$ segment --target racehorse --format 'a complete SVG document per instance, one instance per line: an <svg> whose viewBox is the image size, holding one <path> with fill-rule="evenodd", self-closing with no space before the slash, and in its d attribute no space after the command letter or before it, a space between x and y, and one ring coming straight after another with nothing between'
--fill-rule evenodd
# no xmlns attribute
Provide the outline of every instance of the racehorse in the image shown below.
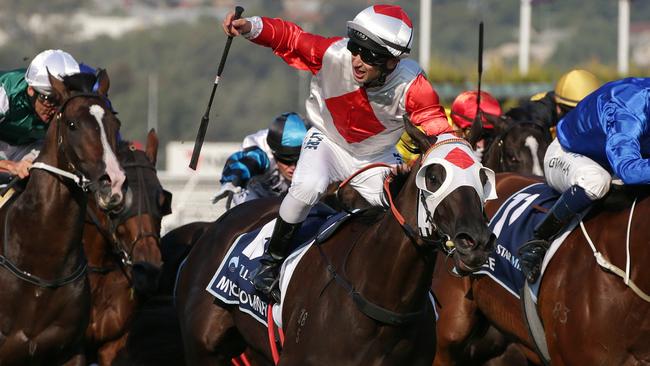
<svg viewBox="0 0 650 366"><path fill-rule="evenodd" d="M497 172L510 172L543 176L543 161L546 150L552 139L549 130L541 124L533 121L518 121L508 117L490 118L495 127L495 137L487 148L482 163L487 167Z"/></svg>
<svg viewBox="0 0 650 366"><path fill-rule="evenodd" d="M609 197L595 206L583 220L584 231L579 227L572 231L549 263L540 285L537 308L544 327L551 363L555 365L631 365L650 364L650 296L650 274L642 270L644 263L650 263L650 253L645 248L650 240L645 219L650 213L650 191L645 187L625 187L610 192ZM533 364L541 364L527 330L520 301L489 277L480 275L470 280L452 280L443 270L434 275L434 289L440 298L442 305L437 332L439 342L436 364L452 365L463 356L456 353L467 347L467 342L484 318L507 335ZM497 189L500 199L489 203L485 208L491 217L503 201L524 187L537 181L517 175L506 174L498 178ZM630 261L630 286L612 270L604 270L595 260L587 235L601 256L619 268L625 268L626 259ZM609 204L616 199L623 203L615 207ZM626 237L629 242L629 252L625 250ZM627 196L632 199L619 200ZM635 285L640 291L632 290Z"/></svg>
<svg viewBox="0 0 650 366"><path fill-rule="evenodd" d="M82 346L83 334L88 322L90 292L86 278L86 262L81 245L88 192L92 193L97 204L102 211L115 211L120 209L124 201L123 184L125 176L119 165L115 152L119 122L108 106L105 97L110 82L104 70L97 75L79 74L66 77L61 81L51 76L52 97L62 102L49 124L43 147L30 172L30 177L22 193L5 204L0 210L2 243L0 279L0 364L5 365L85 365ZM96 80L100 83L97 93L88 92Z"/></svg>
<svg viewBox="0 0 650 366"><path fill-rule="evenodd" d="M99 365L110 365L118 352L124 345L128 334L128 327L137 305L146 300L157 290L162 260L159 246L161 221L162 217L170 212L171 194L163 190L157 176L155 167L157 155L158 139L155 131L151 130L148 135L145 151L137 150L131 143L124 141L119 143L117 156L126 174L129 187L128 205L120 212L109 216L99 210L94 201L90 200L84 233L84 250L88 259L88 274L92 296L90 321L86 334L87 347L91 347L91 354L96 352Z"/></svg>
<svg viewBox="0 0 650 366"><path fill-rule="evenodd" d="M286 340L279 365L367 365L371 364L410 365L431 365L435 341L435 324L428 296L436 250L443 250L444 246L454 247L451 254L458 269L467 274L483 264L494 245L494 237L487 228L483 212L484 184L490 181L488 174L474 158L470 148L464 140L451 138L436 142L428 139L423 133L407 124L407 129L420 149L427 152L425 160L418 160L395 199L390 198L391 210L375 209L352 217L340 225L339 229L323 242L309 248L296 268L284 298L282 315ZM205 289L216 267L224 257L234 238L277 217L279 199L259 199L239 205L222 215L194 245L179 275L177 284L176 301L185 347L187 364L226 365L248 347L247 351L257 363L269 363L272 358L263 325L234 307L217 302ZM423 237L413 227L418 224L417 199L429 197L420 213L428 217L419 224ZM474 169L456 170L446 158L466 167L470 164ZM469 185L457 184L464 179L473 184ZM448 180L452 170L457 180ZM435 196L439 201L434 204L430 199Z"/></svg>

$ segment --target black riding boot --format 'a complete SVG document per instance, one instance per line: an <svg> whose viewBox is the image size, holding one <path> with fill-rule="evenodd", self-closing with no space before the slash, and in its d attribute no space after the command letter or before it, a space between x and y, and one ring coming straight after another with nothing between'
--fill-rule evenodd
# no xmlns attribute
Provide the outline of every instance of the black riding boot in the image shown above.
<svg viewBox="0 0 650 366"><path fill-rule="evenodd" d="M269 243L266 251L260 260L261 264L253 278L253 286L260 292L265 294L271 298L278 304L280 301L280 295L278 285L278 276L280 267L286 257L292 240L302 223L293 224L285 222L282 218L278 217L275 224L273 232L269 240Z"/></svg>
<svg viewBox="0 0 650 366"><path fill-rule="evenodd" d="M519 248L518 252L520 259L521 268L528 282L532 284L536 281L539 276L543 259L550 245L550 241L564 230L566 225L568 225L577 215L585 210L591 205L592 201L581 187L573 186L565 192L564 192L547 214L543 221L535 228L533 239L527 242Z"/></svg>

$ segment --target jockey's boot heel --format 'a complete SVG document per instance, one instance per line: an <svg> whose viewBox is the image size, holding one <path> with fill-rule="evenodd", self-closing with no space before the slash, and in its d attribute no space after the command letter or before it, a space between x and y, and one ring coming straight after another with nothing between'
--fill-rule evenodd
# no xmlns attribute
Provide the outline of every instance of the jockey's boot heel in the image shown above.
<svg viewBox="0 0 650 366"><path fill-rule="evenodd" d="M275 224L273 232L270 238L266 251L260 260L261 265L254 275L252 281L255 289L273 299L276 303L280 303L280 294L278 286L278 276L280 267L287 255L293 238L300 227L302 223L293 224L285 222L282 218L278 217Z"/></svg>

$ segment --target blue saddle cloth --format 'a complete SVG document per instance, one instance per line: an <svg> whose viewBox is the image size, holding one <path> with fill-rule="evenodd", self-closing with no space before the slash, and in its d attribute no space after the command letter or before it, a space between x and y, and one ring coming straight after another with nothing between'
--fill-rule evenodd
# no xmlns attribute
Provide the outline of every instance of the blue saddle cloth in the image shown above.
<svg viewBox="0 0 650 366"><path fill-rule="evenodd" d="M259 267L261 255L250 259L243 251L258 235L262 228L258 228L255 230L241 235L231 247L209 284L206 290L212 294L218 300L226 304L236 304L241 311L250 315L266 326L266 310L269 300L262 294L257 292L253 286L251 273ZM325 205L317 204L310 212L293 241L291 251L311 243L319 232L332 226L350 215L346 213L339 213ZM264 240L265 251L269 240Z"/></svg>
<svg viewBox="0 0 650 366"><path fill-rule="evenodd" d="M544 183L537 183L526 187L510 197L502 205L489 223L489 227L497 237L497 243L494 252L489 256L488 260L479 273L488 275L519 299L519 294L525 283L525 278L521 269L517 253L520 246L532 238L534 229L545 217L545 213L539 207L549 210L561 195Z"/></svg>

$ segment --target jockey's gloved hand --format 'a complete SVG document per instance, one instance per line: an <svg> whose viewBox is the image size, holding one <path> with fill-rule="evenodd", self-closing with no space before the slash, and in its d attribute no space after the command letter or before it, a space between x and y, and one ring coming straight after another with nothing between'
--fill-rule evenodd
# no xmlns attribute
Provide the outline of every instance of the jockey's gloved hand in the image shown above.
<svg viewBox="0 0 650 366"><path fill-rule="evenodd" d="M406 163L400 163L402 164L397 164L392 166L391 169L391 174L398 176L399 175L404 175L409 173L411 169L411 167Z"/></svg>
<svg viewBox="0 0 650 366"><path fill-rule="evenodd" d="M223 184L222 184L220 189L217 193L217 195L213 198L212 203L215 204L221 200L225 198L229 198L229 200L232 199L233 195L241 192L242 188L238 186L236 186L231 182L227 182Z"/></svg>

